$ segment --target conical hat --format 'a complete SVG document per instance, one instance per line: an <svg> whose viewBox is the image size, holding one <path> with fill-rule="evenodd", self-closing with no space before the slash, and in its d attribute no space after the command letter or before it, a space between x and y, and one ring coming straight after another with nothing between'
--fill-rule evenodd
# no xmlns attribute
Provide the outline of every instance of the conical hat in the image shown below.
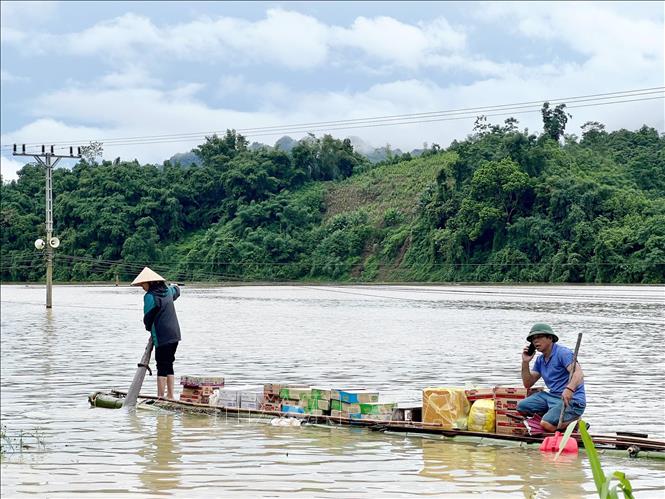
<svg viewBox="0 0 665 499"><path fill-rule="evenodd" d="M165 281L165 279L155 272L148 267L145 267L140 273L134 280L131 284L132 286L139 285L143 283L159 281Z"/></svg>

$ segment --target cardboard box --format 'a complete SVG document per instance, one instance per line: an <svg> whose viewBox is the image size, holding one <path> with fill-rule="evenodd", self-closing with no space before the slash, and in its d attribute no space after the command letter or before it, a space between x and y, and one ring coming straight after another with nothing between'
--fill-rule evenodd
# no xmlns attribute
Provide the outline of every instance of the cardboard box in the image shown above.
<svg viewBox="0 0 665 499"><path fill-rule="evenodd" d="M241 400L240 408L244 409L253 410L257 410L261 409L262 406L260 402L256 401L246 400Z"/></svg>
<svg viewBox="0 0 665 499"><path fill-rule="evenodd" d="M347 391L343 390L339 392L340 400L343 402L351 404L366 403L377 403L379 400L379 393L376 391L365 390Z"/></svg>
<svg viewBox="0 0 665 499"><path fill-rule="evenodd" d="M515 424L497 420L496 425L496 433L500 434L517 435L528 435L528 432L524 424Z"/></svg>
<svg viewBox="0 0 665 499"><path fill-rule="evenodd" d="M490 388L479 388L465 389L465 393L467 400L471 403L476 400L483 399L493 399L495 395L494 387Z"/></svg>
<svg viewBox="0 0 665 499"><path fill-rule="evenodd" d="M339 401L331 400L331 409L333 409L348 413L361 413L360 404L349 404Z"/></svg>
<svg viewBox="0 0 665 499"><path fill-rule="evenodd" d="M362 388L356 388L350 387L348 388L332 388L331 391L331 400L342 400L341 395L342 392L347 391L345 392L363 391L366 389Z"/></svg>
<svg viewBox="0 0 665 499"><path fill-rule="evenodd" d="M497 411L501 411L506 410L517 412L517 405L525 398L518 398L520 399L512 398L495 398L495 407Z"/></svg>
<svg viewBox="0 0 665 499"><path fill-rule="evenodd" d="M383 415L387 414L391 416L397 404L391 403L360 403L360 410L361 414L366 415Z"/></svg>
<svg viewBox="0 0 665 499"><path fill-rule="evenodd" d="M226 386L218 389L218 396L217 405L222 407L233 408L240 408L244 391L246 401L256 400L257 395L262 398L263 391L263 387L252 385L238 385L236 386Z"/></svg>
<svg viewBox="0 0 665 499"><path fill-rule="evenodd" d="M305 414L305 409L301 407L284 404L282 404L281 409L282 412L289 413Z"/></svg>
<svg viewBox="0 0 665 499"><path fill-rule="evenodd" d="M271 396L279 397L280 390L285 386L283 384L271 383L267 383L265 384L264 385L264 394L266 397Z"/></svg>
<svg viewBox="0 0 665 499"><path fill-rule="evenodd" d="M332 389L327 387L311 387L311 397L316 399L327 400L331 400L331 395Z"/></svg>
<svg viewBox="0 0 665 499"><path fill-rule="evenodd" d="M316 405L309 405L315 410L329 411L330 409L330 405L331 401L330 400L322 399L312 399L312 402Z"/></svg>
<svg viewBox="0 0 665 499"><path fill-rule="evenodd" d="M281 404L279 403L268 402L264 402L261 406L261 410L268 411L272 411L277 412L281 411Z"/></svg>
<svg viewBox="0 0 665 499"><path fill-rule="evenodd" d="M295 386L291 385L286 387L281 388L279 394L281 399L298 400L309 399L311 396L311 388L302 386Z"/></svg>
<svg viewBox="0 0 665 499"><path fill-rule="evenodd" d="M351 413L344 411L340 411L332 410L330 415L332 416L330 417L337 417L347 419L361 419L361 413L357 412L358 413Z"/></svg>
<svg viewBox="0 0 665 499"><path fill-rule="evenodd" d="M224 376L198 376L184 375L180 377L180 384L186 386L191 386L196 387L205 385L215 387L220 387L224 386Z"/></svg>
<svg viewBox="0 0 665 499"><path fill-rule="evenodd" d="M498 386L494 388L495 398L525 398L528 392L526 388L520 387L506 387Z"/></svg>

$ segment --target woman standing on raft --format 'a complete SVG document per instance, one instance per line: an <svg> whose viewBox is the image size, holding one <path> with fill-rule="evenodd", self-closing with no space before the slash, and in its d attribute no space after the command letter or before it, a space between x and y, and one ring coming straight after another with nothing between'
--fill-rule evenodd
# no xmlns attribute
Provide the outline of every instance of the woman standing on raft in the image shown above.
<svg viewBox="0 0 665 499"><path fill-rule="evenodd" d="M180 288L176 285L166 286L164 278L146 266L130 285L135 286L141 286L146 293L144 297L144 315L143 320L146 330L151 332L152 339L155 349L155 358L157 366L157 394L159 398L163 398L166 390L166 397L170 400L174 400L174 372L173 365L178 344L181 339L180 329L174 305L174 301L180 296Z"/></svg>

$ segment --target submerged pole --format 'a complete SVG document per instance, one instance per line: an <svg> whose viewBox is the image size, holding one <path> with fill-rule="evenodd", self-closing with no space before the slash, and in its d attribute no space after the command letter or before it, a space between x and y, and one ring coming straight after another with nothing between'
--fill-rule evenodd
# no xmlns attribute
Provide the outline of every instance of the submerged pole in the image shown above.
<svg viewBox="0 0 665 499"><path fill-rule="evenodd" d="M144 352L135 374L133 380L123 404L123 407L135 407L145 376L146 371L149 370L149 363L153 347L152 337L150 337L147 344ZM150 372L151 376L152 372Z"/></svg>

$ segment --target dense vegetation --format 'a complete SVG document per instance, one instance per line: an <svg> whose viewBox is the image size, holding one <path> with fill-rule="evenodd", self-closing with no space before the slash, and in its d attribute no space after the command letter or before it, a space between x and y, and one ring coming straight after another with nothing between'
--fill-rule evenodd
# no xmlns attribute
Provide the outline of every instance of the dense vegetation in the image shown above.
<svg viewBox="0 0 665 499"><path fill-rule="evenodd" d="M519 130L513 118L498 126L478 119L472 135L444 150L435 145L416 158L404 154L374 165L354 151L348 140L308 137L288 152L267 148L252 151L243 137L230 130L222 137L210 137L195 150L201 165L141 165L136 162L81 160L73 169L55 169L53 178L55 233L63 242L56 252L54 278L63 281L130 279L146 264L175 280L259 280L561 282L659 283L665 282L665 138L649 127L608 133L600 123L587 123L582 137L563 136L567 116L560 108L543 107L543 134ZM17 181L1 185L2 281L34 281L44 279L43 255L34 249L33 241L44 233L44 175L42 167L26 164Z"/></svg>

